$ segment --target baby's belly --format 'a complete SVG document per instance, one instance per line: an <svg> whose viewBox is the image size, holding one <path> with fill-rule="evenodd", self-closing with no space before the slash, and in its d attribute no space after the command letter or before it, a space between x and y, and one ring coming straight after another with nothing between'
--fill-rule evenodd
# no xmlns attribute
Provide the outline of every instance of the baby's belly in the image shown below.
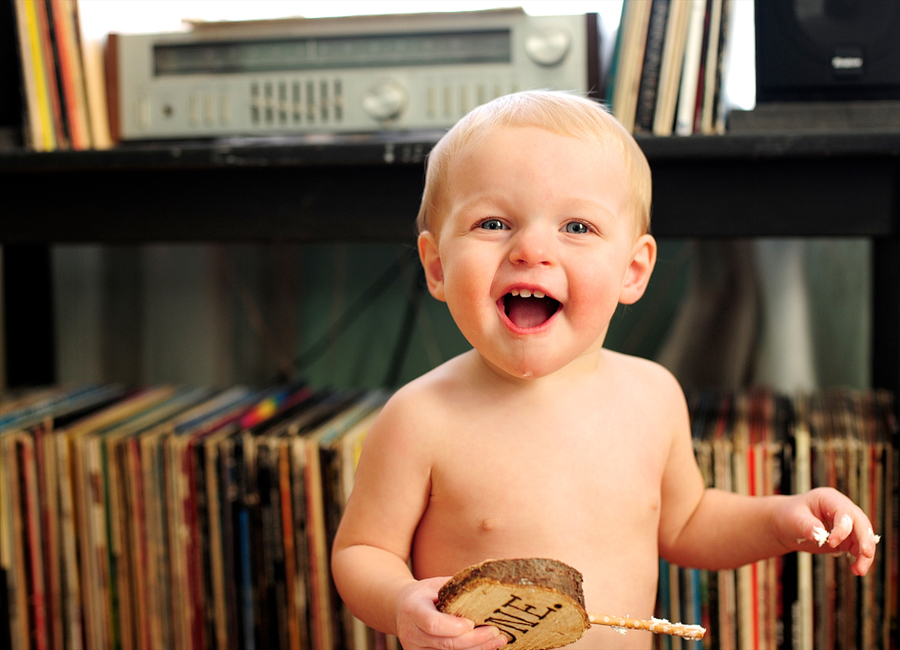
<svg viewBox="0 0 900 650"><path fill-rule="evenodd" d="M413 547L413 569L416 577L449 576L463 568L487 559L536 557L552 558L569 564L582 573L586 606L590 613L647 618L653 615L658 573L657 529L658 525L658 500L651 494L617 495L631 505L625 509L618 498L611 502L568 491L565 485L558 486L556 495L534 485L533 480L530 485L521 484L518 492L492 491L488 483L476 487L479 495L436 493L418 528ZM624 637L613 630L594 627L588 631L576 647L649 648L649 634L630 631Z"/></svg>

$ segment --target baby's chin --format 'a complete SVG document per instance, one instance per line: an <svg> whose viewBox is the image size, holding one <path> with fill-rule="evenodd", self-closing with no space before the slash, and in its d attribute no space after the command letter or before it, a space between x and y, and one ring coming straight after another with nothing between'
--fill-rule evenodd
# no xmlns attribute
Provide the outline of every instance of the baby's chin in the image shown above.
<svg viewBox="0 0 900 650"><path fill-rule="evenodd" d="M527 380L540 379L552 375L568 365L568 360L532 359L519 359L512 361L508 359L489 358L482 355L486 365L499 375L514 379Z"/></svg>

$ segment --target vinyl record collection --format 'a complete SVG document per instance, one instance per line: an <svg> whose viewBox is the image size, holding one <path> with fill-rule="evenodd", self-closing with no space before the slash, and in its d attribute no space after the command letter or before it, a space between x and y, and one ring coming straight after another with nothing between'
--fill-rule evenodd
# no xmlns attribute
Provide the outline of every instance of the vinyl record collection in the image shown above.
<svg viewBox="0 0 900 650"><path fill-rule="evenodd" d="M82 32L77 0L13 0L23 99L23 119L26 146L34 151L105 149L112 145L106 103L106 84L102 48L98 41L87 39Z"/></svg>
<svg viewBox="0 0 900 650"><path fill-rule="evenodd" d="M329 576L329 547L349 491L363 438L386 397L382 392L326 392L298 386L259 391L239 387L214 393L205 389L88 387L72 391L43 390L4 399L0 412L0 573L5 579L0 598L9 615L3 617L0 644L18 650L141 648L363 648L385 643L343 611Z"/></svg>
<svg viewBox="0 0 900 650"><path fill-rule="evenodd" d="M726 126L725 77L731 45L731 19L734 0L625 0L609 67L605 96L613 113L629 131L660 136L702 134L724 134Z"/></svg>
<svg viewBox="0 0 900 650"><path fill-rule="evenodd" d="M367 629L343 608L329 575L329 546L350 490L362 442L388 395L380 391L319 391L302 384L259 390L241 387L218 391L163 386L137 389L111 386L32 390L0 397L0 603L9 615L0 617L0 647L43 650L92 648L341 649L393 647L397 641ZM863 580L850 575L848 559L798 553L734 571L691 571L661 564L658 617L703 624L709 630L703 648L887 648L898 619L896 427L890 398L882 392L838 392L790 398L761 390L735 394L689 394L696 455L709 485L751 494L783 493L820 485L838 486L861 505L882 537L875 569ZM657 636L657 646L667 648L689 642Z"/></svg>
<svg viewBox="0 0 900 650"><path fill-rule="evenodd" d="M700 647L722 649L770 648L826 650L897 647L898 601L898 480L897 429L892 398L887 392L836 390L790 398L764 390L736 394L694 393L689 395L695 454L708 486L753 495L800 493L819 486L832 486L844 492L867 513L880 537L875 564L864 579L851 574L852 557L792 553L735 570L714 572L680 568L661 561L657 617L699 623L709 630ZM657 648L689 647L680 638L656 637Z"/></svg>

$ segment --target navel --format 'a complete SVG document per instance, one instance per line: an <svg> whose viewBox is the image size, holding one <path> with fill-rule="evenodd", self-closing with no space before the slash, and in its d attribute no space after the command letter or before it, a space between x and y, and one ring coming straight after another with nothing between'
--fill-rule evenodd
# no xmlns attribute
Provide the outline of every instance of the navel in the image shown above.
<svg viewBox="0 0 900 650"><path fill-rule="evenodd" d="M492 518L484 518L481 522L480 526L481 530L485 532L489 532L495 529L498 523L496 519Z"/></svg>

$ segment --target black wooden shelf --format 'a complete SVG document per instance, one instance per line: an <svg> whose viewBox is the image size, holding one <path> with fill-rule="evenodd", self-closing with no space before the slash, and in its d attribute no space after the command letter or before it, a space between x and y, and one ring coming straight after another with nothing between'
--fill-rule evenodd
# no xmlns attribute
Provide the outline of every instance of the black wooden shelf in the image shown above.
<svg viewBox="0 0 900 650"><path fill-rule="evenodd" d="M22 152L0 153L0 178L8 189L0 218L0 241L11 243L40 242L263 241L410 241L423 179L423 159L440 134L431 132L364 136L322 136L133 144L106 151L34 153ZM663 237L854 236L891 237L898 235L898 194L900 186L900 130L822 133L782 133L675 138L639 138L654 173L653 231Z"/></svg>
<svg viewBox="0 0 900 650"><path fill-rule="evenodd" d="M22 151L0 152L0 182L4 188L0 214L0 241L5 247L4 261L7 308L7 351L33 346L33 341L16 339L20 330L34 337L33 326L43 313L50 321L49 285L18 265L47 265L46 246L57 243L245 242L414 242L413 223L422 189L425 157L440 135L439 131L377 134L133 143L105 151L35 153ZM650 163L654 176L653 233L667 238L862 237L873 240L872 385L896 391L900 388L900 129L835 132L776 132L664 138L637 137ZM25 296L25 306L10 305L10 296ZM52 368L37 372L36 379L52 379ZM26 320L18 330L11 308ZM14 360L8 357L9 376L14 373ZM46 333L37 337L50 350Z"/></svg>

